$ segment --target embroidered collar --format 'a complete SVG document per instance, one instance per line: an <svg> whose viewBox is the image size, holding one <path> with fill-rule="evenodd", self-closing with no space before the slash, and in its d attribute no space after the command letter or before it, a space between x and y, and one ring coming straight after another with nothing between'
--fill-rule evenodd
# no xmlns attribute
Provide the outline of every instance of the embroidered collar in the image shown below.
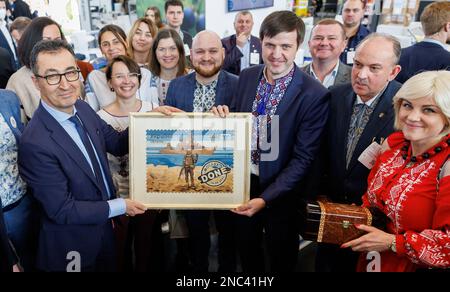
<svg viewBox="0 0 450 292"><path fill-rule="evenodd" d="M435 145L422 154L418 156L412 156L412 147L410 147L410 141L405 139L404 145L401 149L402 157L405 161L408 161L407 166L411 166L415 163L420 163L427 159L428 159L437 154L441 152L450 145L450 133L442 138L440 142Z"/></svg>

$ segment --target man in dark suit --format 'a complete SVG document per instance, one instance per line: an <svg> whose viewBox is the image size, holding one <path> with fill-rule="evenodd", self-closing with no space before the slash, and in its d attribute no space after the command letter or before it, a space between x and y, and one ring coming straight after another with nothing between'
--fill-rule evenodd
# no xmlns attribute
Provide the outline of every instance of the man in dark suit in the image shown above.
<svg viewBox="0 0 450 292"><path fill-rule="evenodd" d="M299 225L298 210L300 198L296 189L298 184L302 182L319 147L320 139L328 114L328 91L318 82L303 72L294 63L296 53L304 38L305 26L302 20L291 11L277 11L264 18L260 31L260 38L262 42L262 55L265 65L253 66L241 72L237 92L230 111L239 112L251 112L254 116L252 135L251 182L251 200L233 210L239 222L237 226L241 263L244 271L264 271L265 267L262 239L265 233L270 271L277 272L294 270L297 262L299 245ZM218 107L217 111L223 116L227 112L227 108Z"/></svg>
<svg viewBox="0 0 450 292"><path fill-rule="evenodd" d="M37 269L45 271L64 271L68 270L85 271L113 271L115 267L115 247L112 218L126 213L131 216L144 213L145 205L129 200L115 199L115 191L107 160L106 151L116 156L126 154L128 150L128 131L118 133L97 116L87 103L78 100L80 92L79 73L73 51L69 45L62 40L38 42L31 53L31 68L34 74L33 79L35 85L41 94L41 103L23 134L19 146L19 170L41 207L40 218L41 226L37 259Z"/></svg>
<svg viewBox="0 0 450 292"><path fill-rule="evenodd" d="M177 31L182 39L185 46L185 50L186 56L189 56L189 50L192 46L192 36L188 32L181 29L184 17L184 6L182 2L178 0L168 0L165 4L166 21L168 26L173 29Z"/></svg>
<svg viewBox="0 0 450 292"><path fill-rule="evenodd" d="M392 99L402 85L394 80L401 68L397 65L400 55L401 48L399 43L394 37L381 34L372 34L357 47L352 73L351 84L342 85L331 88L330 112L324 139L323 153L321 152L323 180L320 184L322 188L320 194L326 196L334 202L361 205L363 195L367 188L367 180L372 164L376 156L365 159L359 157L369 146L374 148L374 154L380 149L383 142L393 131L394 113ZM342 251L338 246L319 245L316 269L320 271L355 271L358 254L346 250Z"/></svg>
<svg viewBox="0 0 450 292"><path fill-rule="evenodd" d="M225 71L221 70L225 54L219 37L216 33L209 31L202 31L196 35L193 42L191 54L191 61L195 72L171 81L168 91L165 104L188 112L210 112L214 106L223 105L230 105L237 88L238 77ZM189 232L189 242L193 268L195 272L207 272L209 265L210 231L209 222L211 211L185 211L186 220ZM233 232L228 228L230 223L227 219L230 212L226 211L215 211L216 225L219 232L219 272L232 272L236 269L234 244L229 242Z"/></svg>
<svg viewBox="0 0 450 292"><path fill-rule="evenodd" d="M251 66L260 64L262 63L261 48L261 44L260 39L252 35L251 32L254 24L252 14L248 11L241 11L236 14L234 25L236 32L237 33L221 40L225 51L225 59L223 69L226 71L236 75L239 75L242 70Z"/></svg>
<svg viewBox="0 0 450 292"><path fill-rule="evenodd" d="M1 67L0 74L0 88L2 89L6 88L9 79L14 72L11 62L10 53L9 55L8 51L3 48L0 48L0 69Z"/></svg>
<svg viewBox="0 0 450 292"><path fill-rule="evenodd" d="M10 33L8 28L7 28L5 19L0 17L0 48L2 48L6 49L9 54L11 61L12 66L13 64L13 69L16 70L18 69L19 61L18 63L17 51L15 43ZM3 11L1 10L6 11L6 0L0 0L0 12Z"/></svg>
<svg viewBox="0 0 450 292"><path fill-rule="evenodd" d="M370 32L362 23L366 6L367 0L346 0L343 5L342 14L343 21L347 39L347 45L343 53L341 54L340 59L344 64L348 65L352 65L356 47Z"/></svg>
<svg viewBox="0 0 450 292"><path fill-rule="evenodd" d="M302 68L304 72L312 76L327 88L336 85L344 84L350 82L352 68L340 62L339 57L345 48L347 42L346 39L344 27L341 23L333 19L323 19L314 26L312 30L310 39L308 43L313 62Z"/></svg>
<svg viewBox="0 0 450 292"><path fill-rule="evenodd" d="M445 46L450 40L450 2L436 2L427 6L424 10L420 19L425 36L424 40L412 46L406 48L402 50L401 57L399 63L403 69L398 75L396 80L402 83L406 82L409 78L423 71L440 70L450 70L450 53Z"/></svg>

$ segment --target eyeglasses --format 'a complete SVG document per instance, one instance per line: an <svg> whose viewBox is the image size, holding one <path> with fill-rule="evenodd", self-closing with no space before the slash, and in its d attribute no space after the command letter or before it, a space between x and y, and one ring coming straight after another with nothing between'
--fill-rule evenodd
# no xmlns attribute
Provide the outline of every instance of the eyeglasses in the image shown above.
<svg viewBox="0 0 450 292"><path fill-rule="evenodd" d="M120 81L124 81L125 79L129 80L134 79L132 80L137 80L140 75L141 74L135 73L130 73L126 74L117 74L111 77Z"/></svg>
<svg viewBox="0 0 450 292"><path fill-rule="evenodd" d="M81 71L78 69L76 70L71 70L61 74L52 74L45 76L35 75L36 77L46 79L47 83L50 85L58 85L61 81L62 76L64 76L68 82L73 82L79 80L79 75Z"/></svg>

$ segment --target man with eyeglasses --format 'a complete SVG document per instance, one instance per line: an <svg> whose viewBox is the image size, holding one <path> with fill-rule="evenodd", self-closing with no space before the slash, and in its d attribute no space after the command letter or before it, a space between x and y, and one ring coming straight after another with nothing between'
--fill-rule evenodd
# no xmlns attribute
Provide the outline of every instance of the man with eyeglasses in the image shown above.
<svg viewBox="0 0 450 292"><path fill-rule="evenodd" d="M116 155L125 155L128 151L128 130L119 133L109 126L92 110L88 104L78 99L80 92L79 73L73 51L66 42L60 40L42 41L36 44L31 54L31 68L34 75L32 79L41 94L41 101L39 106L23 134L19 146L19 172L31 189L34 198L41 204L40 217L41 226L37 258L37 269L44 271L115 271L115 243L112 218L124 214L132 216L144 213L145 205L129 200L115 199L115 190L108 166L106 152Z"/></svg>

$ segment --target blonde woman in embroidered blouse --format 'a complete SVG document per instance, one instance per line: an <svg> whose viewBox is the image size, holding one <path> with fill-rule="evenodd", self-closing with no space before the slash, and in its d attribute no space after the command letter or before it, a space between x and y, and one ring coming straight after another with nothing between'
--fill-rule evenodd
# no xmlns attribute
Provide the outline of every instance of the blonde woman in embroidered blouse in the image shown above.
<svg viewBox="0 0 450 292"><path fill-rule="evenodd" d="M376 251L381 253L380 270L401 272L432 268L450 269L450 165L449 161L450 154L450 71L431 71L419 74L406 81L394 98L394 106L396 115L395 126L400 131L389 136L384 146L384 151L378 159L368 178L368 189L363 198L363 205L378 207L390 220L385 231L363 225L358 228L369 233L357 239L344 244L344 248L351 247L354 251L365 252ZM366 271L368 264L364 253L359 260L358 271Z"/></svg>

